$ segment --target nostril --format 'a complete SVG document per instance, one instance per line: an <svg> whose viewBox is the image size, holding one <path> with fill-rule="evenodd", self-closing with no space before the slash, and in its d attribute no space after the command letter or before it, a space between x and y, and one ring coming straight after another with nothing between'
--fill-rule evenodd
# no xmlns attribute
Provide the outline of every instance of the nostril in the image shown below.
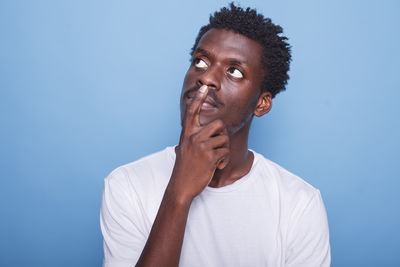
<svg viewBox="0 0 400 267"><path fill-rule="evenodd" d="M217 90L217 88L214 84L210 84L208 85L209 89Z"/></svg>

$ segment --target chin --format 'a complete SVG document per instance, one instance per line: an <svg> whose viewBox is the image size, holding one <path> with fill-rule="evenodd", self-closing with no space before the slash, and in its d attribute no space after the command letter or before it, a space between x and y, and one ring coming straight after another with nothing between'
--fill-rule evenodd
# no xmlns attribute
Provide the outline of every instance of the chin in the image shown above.
<svg viewBox="0 0 400 267"><path fill-rule="evenodd" d="M220 119L222 118L219 116L213 115L215 116L208 114L204 114L200 113L199 120L201 126L207 125L209 123L215 120Z"/></svg>

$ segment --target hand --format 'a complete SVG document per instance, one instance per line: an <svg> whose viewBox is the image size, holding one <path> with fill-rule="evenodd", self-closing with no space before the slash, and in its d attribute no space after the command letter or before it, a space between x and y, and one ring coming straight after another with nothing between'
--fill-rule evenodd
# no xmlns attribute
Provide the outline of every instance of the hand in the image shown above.
<svg viewBox="0 0 400 267"><path fill-rule="evenodd" d="M199 116L201 108L206 98L208 90L208 86L204 85L196 92L184 115L183 126L179 145L176 149L176 160L170 182L170 185L174 187L175 192L186 199L192 199L197 195L201 193L211 180L216 169L222 169L228 164L229 158L229 138L225 126L221 120L216 120L206 125L200 126Z"/></svg>

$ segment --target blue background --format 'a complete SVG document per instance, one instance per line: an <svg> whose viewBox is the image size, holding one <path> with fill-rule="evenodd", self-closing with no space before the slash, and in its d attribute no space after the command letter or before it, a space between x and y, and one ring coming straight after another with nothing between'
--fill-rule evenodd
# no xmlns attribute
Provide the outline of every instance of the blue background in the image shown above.
<svg viewBox="0 0 400 267"><path fill-rule="evenodd" d="M0 120L1 125L0 248L0 266L100 266L102 259L102 239L99 227L99 212L104 178L116 167L177 143L180 131L179 110L179 95L184 75L189 63L189 51L200 27L207 23L209 14L225 5L227 1L59 1L4 1L0 2ZM254 121L249 146L298 175L321 190L327 209L331 232L332 266L400 266L399 157L400 141L399 109L400 87L400 1L345 1L241 1L241 6L253 6L282 26L293 47L293 59L287 91L276 96L272 111L266 116Z"/></svg>

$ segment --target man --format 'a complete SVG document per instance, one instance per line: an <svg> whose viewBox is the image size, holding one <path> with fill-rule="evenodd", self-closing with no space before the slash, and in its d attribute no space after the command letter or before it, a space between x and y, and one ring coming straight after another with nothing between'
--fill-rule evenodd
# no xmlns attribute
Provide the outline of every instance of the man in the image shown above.
<svg viewBox="0 0 400 267"><path fill-rule="evenodd" d="M182 130L179 144L114 170L105 181L101 214L101 226L104 239L104 266L230 266L330 266L329 232L325 210L319 191L296 176L247 147L249 129L254 115L260 117L270 111L273 97L285 87L288 77L290 50L286 37L280 36L282 29L251 9L244 10L231 4L229 8L224 8L210 17L210 23L201 28L192 50L192 61L184 80L181 97Z"/></svg>

